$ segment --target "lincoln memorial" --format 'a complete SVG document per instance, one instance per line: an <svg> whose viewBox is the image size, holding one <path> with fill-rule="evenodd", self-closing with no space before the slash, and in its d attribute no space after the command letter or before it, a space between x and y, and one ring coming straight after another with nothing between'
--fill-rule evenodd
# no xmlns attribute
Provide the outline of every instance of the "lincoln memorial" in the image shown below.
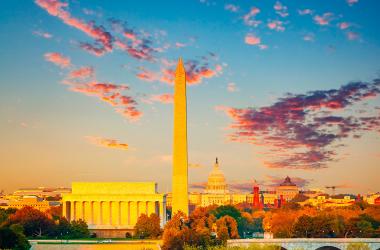
<svg viewBox="0 0 380 250"><path fill-rule="evenodd" d="M141 214L147 214L148 216L153 213L159 215L162 227L165 223L166 215L166 196L157 192L157 184L153 182L74 182L72 185L72 193L64 195L62 199L63 203L63 216L71 221L81 219L86 221L91 232L96 233L97 237L124 237L128 231L133 234L133 230L138 218Z"/></svg>

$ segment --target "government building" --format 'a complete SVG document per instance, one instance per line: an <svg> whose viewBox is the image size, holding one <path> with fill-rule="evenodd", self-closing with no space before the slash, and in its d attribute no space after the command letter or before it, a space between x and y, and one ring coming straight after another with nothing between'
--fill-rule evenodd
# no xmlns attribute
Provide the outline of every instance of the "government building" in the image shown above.
<svg viewBox="0 0 380 250"><path fill-rule="evenodd" d="M86 222L91 232L96 234L97 237L110 238L124 238L128 232L134 234L134 227L140 214L147 214L148 216L153 213L160 217L161 227L163 227L166 221L166 198L164 194L157 192L157 184L153 182L74 182L72 185L72 193L63 195L62 201L63 205L63 216L70 221L82 219Z"/></svg>
<svg viewBox="0 0 380 250"><path fill-rule="evenodd" d="M252 191L257 190L256 192L233 192L229 190L224 173L221 171L218 160L217 158L209 175L206 186L203 192L189 192L189 203L192 208L200 206L204 207L212 205L235 205L241 203L253 204L255 196L256 195L256 208L265 207L273 207L279 205L280 200L288 201L294 198L299 192L299 188L293 183L289 177L286 177L284 181L272 190L268 191L259 191L258 187L252 181ZM167 206L171 208L172 198L172 193L167 193Z"/></svg>

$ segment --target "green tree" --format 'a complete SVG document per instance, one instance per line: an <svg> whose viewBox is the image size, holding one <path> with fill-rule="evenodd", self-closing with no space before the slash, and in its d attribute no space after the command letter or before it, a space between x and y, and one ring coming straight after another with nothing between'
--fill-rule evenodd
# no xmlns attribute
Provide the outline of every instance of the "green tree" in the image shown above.
<svg viewBox="0 0 380 250"><path fill-rule="evenodd" d="M86 238L90 237L90 233L88 229L88 226L85 221L84 221L80 219L76 221L72 221L70 226L69 237L72 238Z"/></svg>
<svg viewBox="0 0 380 250"><path fill-rule="evenodd" d="M25 250L30 248L30 244L25 236L22 231L23 231L22 226L18 225L19 224L15 224L9 227L4 227L0 228L0 249L10 249L21 250Z"/></svg>

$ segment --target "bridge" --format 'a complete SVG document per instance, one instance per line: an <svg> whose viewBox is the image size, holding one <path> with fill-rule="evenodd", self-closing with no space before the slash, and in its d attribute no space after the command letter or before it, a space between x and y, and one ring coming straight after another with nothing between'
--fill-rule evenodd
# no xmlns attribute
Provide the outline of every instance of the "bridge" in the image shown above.
<svg viewBox="0 0 380 250"><path fill-rule="evenodd" d="M380 238L289 238L283 239L242 239L228 240L227 243L228 246L240 246L247 247L251 245L275 245L281 247L281 250L344 250L380 250Z"/></svg>

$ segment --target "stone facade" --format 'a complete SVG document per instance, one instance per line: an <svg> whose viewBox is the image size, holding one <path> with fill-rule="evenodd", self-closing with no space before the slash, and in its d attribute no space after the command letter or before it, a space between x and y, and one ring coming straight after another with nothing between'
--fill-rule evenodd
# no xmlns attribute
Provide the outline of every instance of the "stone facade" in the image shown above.
<svg viewBox="0 0 380 250"><path fill-rule="evenodd" d="M63 195L62 201L63 205L63 216L71 221L82 219L87 223L91 232L95 232L98 237L125 237L126 232L132 233L138 218L141 214L145 214L149 215L153 213L159 215L162 227L166 221L166 196L157 192L157 185L153 182L76 182L72 184L72 193Z"/></svg>

